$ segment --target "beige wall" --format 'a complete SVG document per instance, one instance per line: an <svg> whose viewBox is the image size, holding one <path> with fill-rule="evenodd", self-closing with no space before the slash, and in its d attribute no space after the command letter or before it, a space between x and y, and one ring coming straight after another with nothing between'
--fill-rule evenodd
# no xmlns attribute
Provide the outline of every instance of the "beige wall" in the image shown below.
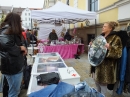
<svg viewBox="0 0 130 97"><path fill-rule="evenodd" d="M74 4L74 0L69 0L69 6L72 6L73 8Z"/></svg>
<svg viewBox="0 0 130 97"><path fill-rule="evenodd" d="M78 8L84 10L86 10L86 0L78 0Z"/></svg>
<svg viewBox="0 0 130 97"><path fill-rule="evenodd" d="M74 0L69 0L69 6L74 7ZM70 29L73 29L74 27L74 25L72 24L70 24Z"/></svg>
<svg viewBox="0 0 130 97"><path fill-rule="evenodd" d="M113 8L115 9L109 10L107 11L99 14L99 23L103 23L109 21L117 21L118 19L118 8Z"/></svg>
<svg viewBox="0 0 130 97"><path fill-rule="evenodd" d="M62 2L66 4L66 0L61 0Z"/></svg>
<svg viewBox="0 0 130 97"><path fill-rule="evenodd" d="M86 10L86 3L87 5L86 0L78 0L78 9L85 10ZM78 22L78 27L82 28L81 27L81 21L79 24ZM82 23L84 27L85 25L85 23L83 22Z"/></svg>
<svg viewBox="0 0 130 97"><path fill-rule="evenodd" d="M100 4L99 2L99 9L101 9L105 7L110 6L112 4L113 4L119 0L99 0Z"/></svg>

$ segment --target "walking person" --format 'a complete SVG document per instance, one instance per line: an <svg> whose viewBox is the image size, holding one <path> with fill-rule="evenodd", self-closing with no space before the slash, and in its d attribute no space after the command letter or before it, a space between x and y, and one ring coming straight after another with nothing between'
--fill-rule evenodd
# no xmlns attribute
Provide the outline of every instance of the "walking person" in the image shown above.
<svg viewBox="0 0 130 97"><path fill-rule="evenodd" d="M36 33L36 30L32 31L32 32L30 36L30 45L33 46L37 46L37 40L38 42L37 38L34 33Z"/></svg>
<svg viewBox="0 0 130 97"><path fill-rule="evenodd" d="M27 54L27 50L25 46L22 46L22 39L21 41L22 34L21 19L19 15L11 12L11 13L8 14L3 22L0 27L0 45L1 64L1 71L2 75L4 75L7 80L9 86L8 97L18 97L19 93L20 93L20 89L21 83L23 76L24 63L25 61L23 56Z"/></svg>
<svg viewBox="0 0 130 97"><path fill-rule="evenodd" d="M24 39L22 39L23 43L24 43L26 48L28 47L28 44L27 37L26 33L24 29L22 29L22 35Z"/></svg>

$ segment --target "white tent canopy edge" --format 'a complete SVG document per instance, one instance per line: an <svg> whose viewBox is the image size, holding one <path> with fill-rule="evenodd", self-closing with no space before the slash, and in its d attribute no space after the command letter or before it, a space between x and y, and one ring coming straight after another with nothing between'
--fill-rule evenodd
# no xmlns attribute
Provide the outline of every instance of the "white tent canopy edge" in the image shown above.
<svg viewBox="0 0 130 97"><path fill-rule="evenodd" d="M67 5L59 1L55 4L55 5L47 9L39 10L32 10L31 16L33 20L34 19L40 20L47 19L61 19L65 20L63 19L74 20L72 19L76 20L78 19L82 20L80 19L84 20L88 19L89 20L96 19L96 12L92 12L78 9Z"/></svg>
<svg viewBox="0 0 130 97"><path fill-rule="evenodd" d="M47 9L39 10L32 10L31 17L33 19L39 20L44 23L45 21L46 23L46 21L51 23L54 22L56 20L63 20L64 22L69 24L70 23L74 23L83 21L87 20L91 20L96 19L96 12L92 12L78 9L67 5L63 3L58 1L55 5ZM48 23L47 25L40 23L42 24L39 24L40 31L39 29L38 34L38 38L41 39L47 39L49 34L50 33L52 29L55 29L57 34L58 34L59 37L60 35L61 30L62 32L62 26L57 27L53 26L52 28L52 24L50 24L50 27ZM45 27L42 26L48 26L49 29L48 29Z"/></svg>

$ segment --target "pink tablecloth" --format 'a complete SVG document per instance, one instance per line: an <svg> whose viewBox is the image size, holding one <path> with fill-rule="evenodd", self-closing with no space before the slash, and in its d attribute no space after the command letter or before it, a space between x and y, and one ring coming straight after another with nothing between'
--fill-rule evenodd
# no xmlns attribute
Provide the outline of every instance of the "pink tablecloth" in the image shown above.
<svg viewBox="0 0 130 97"><path fill-rule="evenodd" d="M84 44L78 44L78 50L77 52L80 56L80 54L84 53Z"/></svg>
<svg viewBox="0 0 130 97"><path fill-rule="evenodd" d="M42 43L50 41L46 39L47 40L43 39L45 40L40 40L41 44Z"/></svg>
<svg viewBox="0 0 130 97"><path fill-rule="evenodd" d="M78 44L73 44L71 45L63 45L49 46L44 46L44 48L43 52L45 53L54 52L58 52L61 56L64 60L65 59L74 58L74 55L78 53L77 52Z"/></svg>

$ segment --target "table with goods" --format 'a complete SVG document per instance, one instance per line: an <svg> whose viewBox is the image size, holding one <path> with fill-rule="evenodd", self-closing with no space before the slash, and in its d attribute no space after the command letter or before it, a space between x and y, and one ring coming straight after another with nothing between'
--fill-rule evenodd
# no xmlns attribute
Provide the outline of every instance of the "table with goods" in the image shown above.
<svg viewBox="0 0 130 97"><path fill-rule="evenodd" d="M41 74L46 74L55 72L56 74L57 72L60 78L60 81L65 82L71 84L72 84L73 81L73 84L76 84L80 82L80 76L75 70L73 67L69 67L67 66L62 58L59 53L55 52L51 52L53 53L38 53L35 55L35 59L33 64L32 67L31 76L28 89L27 94L28 95L33 92L39 91L40 90L46 87L48 85L39 85L38 83L37 76Z"/></svg>

